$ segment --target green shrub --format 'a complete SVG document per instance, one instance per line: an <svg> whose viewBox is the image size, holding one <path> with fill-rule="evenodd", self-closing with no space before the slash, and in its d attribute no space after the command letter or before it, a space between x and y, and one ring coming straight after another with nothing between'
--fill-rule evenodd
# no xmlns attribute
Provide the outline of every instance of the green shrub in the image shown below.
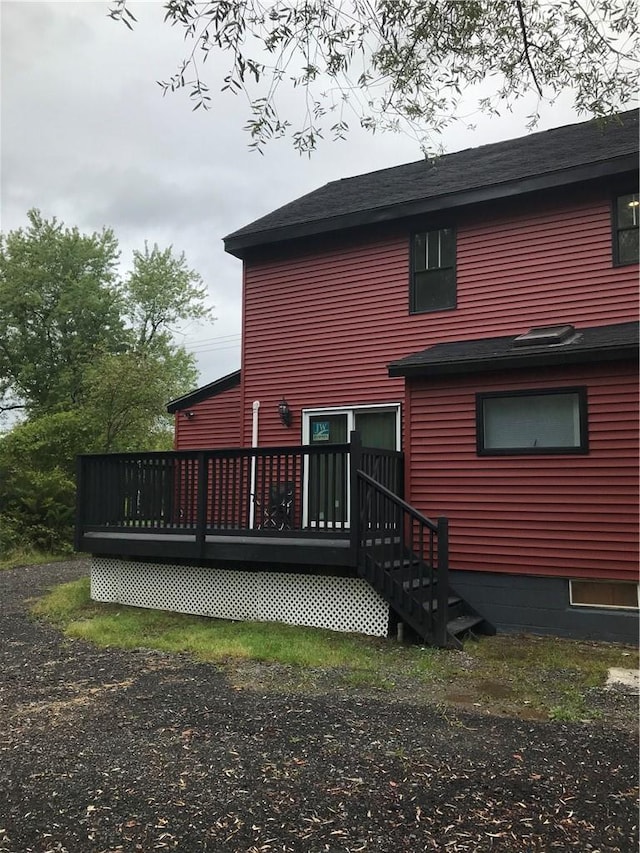
<svg viewBox="0 0 640 853"><path fill-rule="evenodd" d="M75 509L75 454L92 449L90 435L84 418L78 412L60 412L38 418L18 425L10 432L0 438L0 558L5 559L14 551L33 549L55 553L65 553L71 550Z"/></svg>

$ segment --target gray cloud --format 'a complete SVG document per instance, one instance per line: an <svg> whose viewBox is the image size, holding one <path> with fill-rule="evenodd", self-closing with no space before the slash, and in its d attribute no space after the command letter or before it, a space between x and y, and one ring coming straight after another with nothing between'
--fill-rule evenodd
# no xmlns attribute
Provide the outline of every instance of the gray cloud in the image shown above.
<svg viewBox="0 0 640 853"><path fill-rule="evenodd" d="M347 142L323 146L311 160L297 156L288 142L276 142L263 157L248 150L248 137L242 130L248 111L242 98L214 95L214 112L192 111L184 92L163 98L155 80L169 77L184 53L181 31L164 26L161 3L135 4L140 24L132 33L107 18L108 2L17 2L2 0L1 199L2 229L7 230L24 224L26 211L32 206L88 231L110 225L120 239L125 263L145 239L184 250L191 265L203 275L218 319L213 326L193 326L183 331L188 346L198 346L202 383L239 367L241 263L223 252L222 236L327 181L421 158L417 143L401 135L369 135L357 128ZM524 104L521 115L479 120L475 134L454 127L442 137L446 150L454 150L526 133L525 118L530 109ZM573 118L565 103L545 113L543 127L566 123ZM223 67L211 61L214 74Z"/></svg>

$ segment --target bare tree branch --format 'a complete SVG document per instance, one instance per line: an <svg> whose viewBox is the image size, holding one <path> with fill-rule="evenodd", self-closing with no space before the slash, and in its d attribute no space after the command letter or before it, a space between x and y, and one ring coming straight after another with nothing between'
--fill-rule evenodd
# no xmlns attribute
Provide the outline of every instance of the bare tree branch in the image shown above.
<svg viewBox="0 0 640 853"><path fill-rule="evenodd" d="M521 0L516 0L516 4L518 11L520 26L522 34L524 50L524 54L537 90L540 97L543 97L543 92L537 78L536 74L529 52L529 43L523 9Z"/></svg>

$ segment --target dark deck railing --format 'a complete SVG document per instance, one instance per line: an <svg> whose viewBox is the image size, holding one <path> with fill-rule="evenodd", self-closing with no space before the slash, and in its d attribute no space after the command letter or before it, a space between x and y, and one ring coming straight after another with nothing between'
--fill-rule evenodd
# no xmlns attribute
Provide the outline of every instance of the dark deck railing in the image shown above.
<svg viewBox="0 0 640 853"><path fill-rule="evenodd" d="M335 444L324 446L311 446L215 449L211 450L86 455L78 458L77 546L85 531L180 533L192 533L200 540L211 534L315 536L350 528L351 444ZM401 492L403 479L403 457L401 453L367 448L359 453L359 465L395 493Z"/></svg>

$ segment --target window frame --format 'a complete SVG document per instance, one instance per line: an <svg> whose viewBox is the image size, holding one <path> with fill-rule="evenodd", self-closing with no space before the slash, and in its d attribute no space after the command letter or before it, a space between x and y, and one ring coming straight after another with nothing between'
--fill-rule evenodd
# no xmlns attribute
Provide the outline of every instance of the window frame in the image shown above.
<svg viewBox="0 0 640 853"><path fill-rule="evenodd" d="M621 267L634 265L639 263L639 259L627 261L620 259L619 252L619 236L620 232L633 230L634 227L638 230L638 226L627 227L618 225L618 200L622 197L630 195L638 195L638 193L633 191L626 191L616 192L611 201L611 220L612 242L612 257L613 267Z"/></svg>
<svg viewBox="0 0 640 853"><path fill-rule="evenodd" d="M543 455L586 455L589 451L588 420L588 407L587 388L583 386L527 389L511 391L500 391L480 392L476 393L476 448L478 457L526 455L538 456ZM579 445L568 447L561 446L555 447L533 447L485 448L484 413L484 404L486 400L511 397L523 397L561 395L573 394L577 395L580 439Z"/></svg>
<svg viewBox="0 0 640 853"><path fill-rule="evenodd" d="M413 230L410 235L410 242L409 246L410 260L409 301L409 314L423 314L457 309L457 230L453 224L442 224L437 226ZM415 240L418 235L422 235L445 230L450 230L453 235L453 262L451 266L434 268L431 272L435 272L450 269L453 277L453 304L439 307L421 309L416 307L417 300L416 295L416 274L431 271L427 270L416 271L415 258Z"/></svg>

